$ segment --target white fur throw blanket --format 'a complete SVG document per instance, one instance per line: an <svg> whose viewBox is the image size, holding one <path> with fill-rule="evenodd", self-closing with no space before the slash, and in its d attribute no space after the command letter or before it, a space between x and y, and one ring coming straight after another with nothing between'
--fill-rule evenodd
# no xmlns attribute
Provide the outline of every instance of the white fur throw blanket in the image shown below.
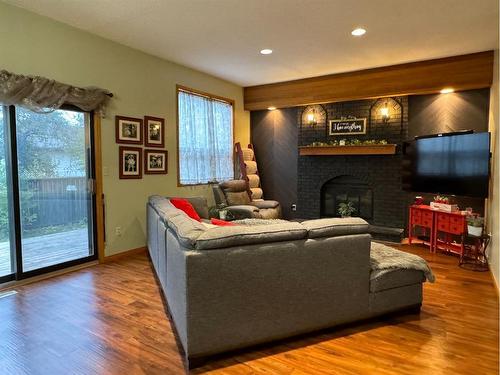
<svg viewBox="0 0 500 375"><path fill-rule="evenodd" d="M435 277L427 263L424 259L416 255L400 251L380 243L372 242L371 247L370 258L371 270L383 270L399 268L419 270L423 272L427 280L432 283L435 281Z"/></svg>
<svg viewBox="0 0 500 375"><path fill-rule="evenodd" d="M287 223L290 221L279 219L260 219L252 218L250 219L246 219L234 220L233 223L240 225L254 226L259 225L265 225L280 224Z"/></svg>

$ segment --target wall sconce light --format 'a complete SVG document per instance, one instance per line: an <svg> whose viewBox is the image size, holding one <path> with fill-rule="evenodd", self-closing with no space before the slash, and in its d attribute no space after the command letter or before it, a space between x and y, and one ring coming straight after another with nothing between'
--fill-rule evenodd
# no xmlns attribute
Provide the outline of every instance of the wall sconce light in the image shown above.
<svg viewBox="0 0 500 375"><path fill-rule="evenodd" d="M384 122L388 122L389 118L390 118L388 104L387 106L387 101L384 106L385 107L380 108L380 113Z"/></svg>
<svg viewBox="0 0 500 375"><path fill-rule="evenodd" d="M309 113L307 115L307 124L311 126L313 126L317 124L317 119L316 121L315 113L314 109Z"/></svg>

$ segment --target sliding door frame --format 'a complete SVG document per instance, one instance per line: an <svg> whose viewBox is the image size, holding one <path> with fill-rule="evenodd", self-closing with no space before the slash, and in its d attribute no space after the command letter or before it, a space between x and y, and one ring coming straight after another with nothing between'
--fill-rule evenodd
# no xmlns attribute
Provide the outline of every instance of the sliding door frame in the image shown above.
<svg viewBox="0 0 500 375"><path fill-rule="evenodd" d="M89 113L88 133L90 146L90 154L88 158L88 181L90 185L89 191L91 204L92 221L91 226L93 255L25 272L22 263L22 234L19 180L16 127L16 106L9 106L7 123L8 141L6 142L9 146L8 154L10 170L7 182L11 187L9 216L12 220L10 227L12 243L11 244L11 253L14 245L15 253L15 268L12 274L0 277L0 283L15 280L21 280L85 263L99 259L101 262L104 257L104 199L102 183L101 139L100 118L92 112L86 112L72 106L64 106L60 109Z"/></svg>

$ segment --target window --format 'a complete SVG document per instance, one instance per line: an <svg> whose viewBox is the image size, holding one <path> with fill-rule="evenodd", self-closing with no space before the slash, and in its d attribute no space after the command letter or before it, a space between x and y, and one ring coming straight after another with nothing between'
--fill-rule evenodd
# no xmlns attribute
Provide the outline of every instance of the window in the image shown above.
<svg viewBox="0 0 500 375"><path fill-rule="evenodd" d="M178 180L181 185L203 184L212 181L222 181L234 178L233 161L233 101L198 92L178 86L177 88L178 100L178 166L179 173Z"/></svg>

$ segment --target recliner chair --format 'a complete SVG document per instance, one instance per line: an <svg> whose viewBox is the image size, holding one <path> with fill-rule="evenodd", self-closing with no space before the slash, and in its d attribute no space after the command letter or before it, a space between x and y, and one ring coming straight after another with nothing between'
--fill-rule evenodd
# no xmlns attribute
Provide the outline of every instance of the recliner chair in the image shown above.
<svg viewBox="0 0 500 375"><path fill-rule="evenodd" d="M215 201L217 205L224 204L227 208L236 219L254 218L265 219L277 219L281 218L281 208L279 202L272 200L252 200L249 195L247 181L243 180L229 180L216 185L212 185Z"/></svg>

